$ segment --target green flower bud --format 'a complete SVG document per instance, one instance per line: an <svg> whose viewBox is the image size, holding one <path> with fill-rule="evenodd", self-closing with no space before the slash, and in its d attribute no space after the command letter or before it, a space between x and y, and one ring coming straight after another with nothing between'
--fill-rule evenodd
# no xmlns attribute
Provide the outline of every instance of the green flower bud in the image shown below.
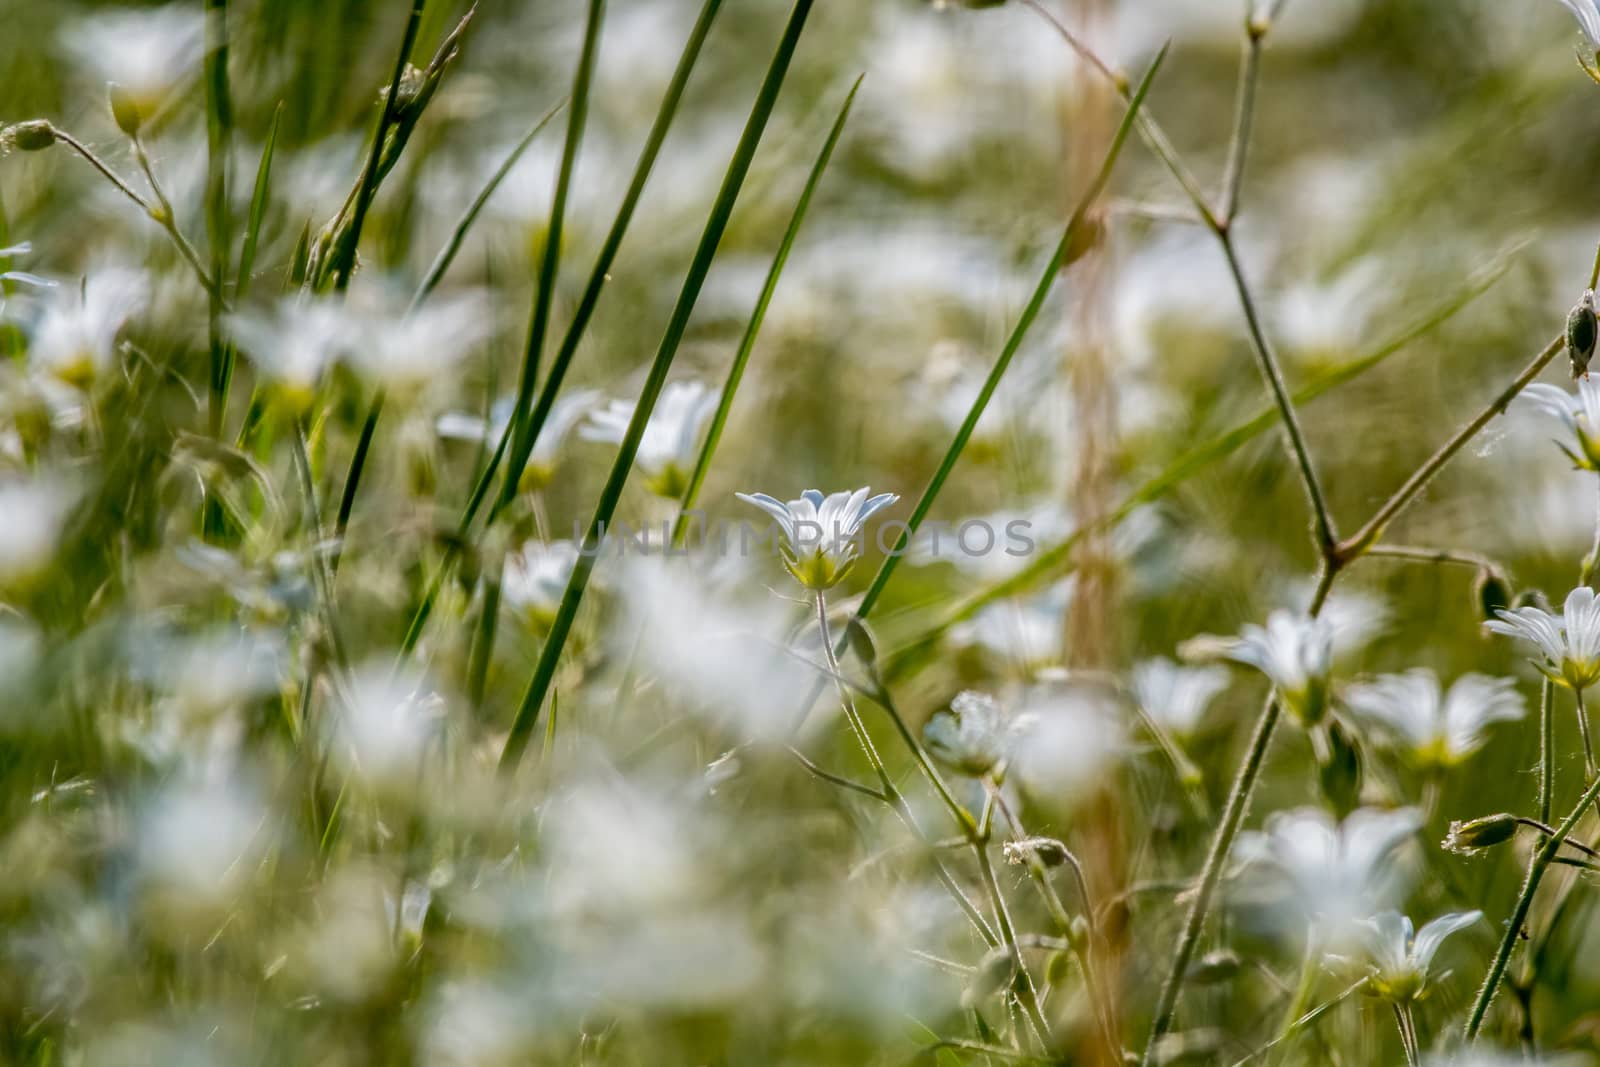
<svg viewBox="0 0 1600 1067"><path fill-rule="evenodd" d="M21 151L39 151L50 147L56 143L57 135L53 126L47 120L31 120L12 125L4 131L4 140Z"/></svg>
<svg viewBox="0 0 1600 1067"><path fill-rule="evenodd" d="M1497 612L1509 608L1513 597L1513 592L1507 577L1492 568L1483 568L1478 573L1475 584L1475 592L1481 615L1486 621L1498 618Z"/></svg>
<svg viewBox="0 0 1600 1067"><path fill-rule="evenodd" d="M1221 984L1232 980L1242 970L1242 961L1238 954L1230 950L1222 949L1208 953L1192 963L1186 973L1186 981L1192 984L1204 986Z"/></svg>
<svg viewBox="0 0 1600 1067"><path fill-rule="evenodd" d="M1069 853L1065 845L1059 840L1043 837L1031 837L1005 843L1004 854L1010 864L1024 864L1031 858L1037 858L1045 867L1052 868L1059 866L1066 862Z"/></svg>
<svg viewBox="0 0 1600 1067"><path fill-rule="evenodd" d="M1575 379L1586 373L1600 333L1594 303L1594 290L1586 290L1569 314L1566 327L1566 343L1572 374Z"/></svg>
<svg viewBox="0 0 1600 1067"><path fill-rule="evenodd" d="M1325 732L1325 751L1319 754L1319 775L1321 787L1331 806L1342 818L1358 807L1363 774L1361 753L1351 733L1336 719L1328 720Z"/></svg>
<svg viewBox="0 0 1600 1067"><path fill-rule="evenodd" d="M108 100L113 117L118 127L130 137L136 137L142 125L142 117L138 103L132 94L116 83L108 83Z"/></svg>
<svg viewBox="0 0 1600 1067"><path fill-rule="evenodd" d="M1442 843L1445 850L1466 856L1504 843L1515 837L1519 824L1515 816L1507 813L1501 813L1473 820L1452 822L1448 834Z"/></svg>
<svg viewBox="0 0 1600 1067"><path fill-rule="evenodd" d="M1016 958L1007 946L1001 945L988 952L974 972L972 978L962 996L963 1005L969 1008L975 1008L990 997L1004 990L1011 984L1017 973Z"/></svg>

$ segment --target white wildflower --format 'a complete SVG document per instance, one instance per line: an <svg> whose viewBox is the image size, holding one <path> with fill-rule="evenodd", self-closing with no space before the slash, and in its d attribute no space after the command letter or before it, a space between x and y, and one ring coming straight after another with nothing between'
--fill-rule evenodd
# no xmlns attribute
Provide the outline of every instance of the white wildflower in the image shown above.
<svg viewBox="0 0 1600 1067"><path fill-rule="evenodd" d="M350 311L328 298L295 297L284 299L268 312L242 312L229 319L232 337L291 411L302 412L310 405L327 369L358 337L357 325Z"/></svg>
<svg viewBox="0 0 1600 1067"><path fill-rule="evenodd" d="M925 725L923 734L926 747L937 759L964 774L980 777L1000 768L1007 758L1014 735L1013 724L998 702L990 695L975 691L964 691L956 696L947 708L936 712Z"/></svg>
<svg viewBox="0 0 1600 1067"><path fill-rule="evenodd" d="M0 481L0 548L0 592L38 578L55 557L59 547L63 529L76 499L76 494L62 482L44 477L36 477L25 480Z"/></svg>
<svg viewBox="0 0 1600 1067"><path fill-rule="evenodd" d="M79 285L60 285L49 292L44 312L33 332L29 346L30 361L34 369L76 386L86 386L117 364L116 341L127 323L146 308L150 292L148 278L140 272L118 267L108 267L90 272Z"/></svg>
<svg viewBox="0 0 1600 1067"><path fill-rule="evenodd" d="M1576 382L1577 393L1573 394L1560 387L1544 383L1531 384L1524 389L1523 396L1547 413L1559 419L1568 432L1567 440L1555 442L1577 467L1591 471L1600 469L1600 376L1584 374Z"/></svg>
<svg viewBox="0 0 1600 1067"><path fill-rule="evenodd" d="M1247 623L1235 638L1206 635L1190 639L1180 647L1180 654L1187 660L1229 660L1256 668L1274 684L1289 710L1307 725L1318 723L1326 711L1327 690L1332 663L1334 634L1332 626L1323 619L1295 615L1282 609L1270 613L1265 627Z"/></svg>
<svg viewBox="0 0 1600 1067"><path fill-rule="evenodd" d="M1536 667L1553 680L1576 690L1582 690L1600 680L1600 604L1593 590L1581 585L1567 595L1562 614L1556 615L1534 606L1497 610L1498 619L1485 624L1494 633L1521 638L1535 645L1542 657L1534 661Z"/></svg>
<svg viewBox="0 0 1600 1067"><path fill-rule="evenodd" d="M504 601L536 627L547 627L553 621L579 555L579 547L571 541L563 540L550 543L534 540L507 557L502 579L501 594Z"/></svg>
<svg viewBox="0 0 1600 1067"><path fill-rule="evenodd" d="M350 365L362 375L391 389L412 393L431 382L443 380L451 368L489 338L493 326L487 300L479 293L432 300L406 315L375 310L366 315L360 335L351 338L346 353Z"/></svg>
<svg viewBox="0 0 1600 1067"><path fill-rule="evenodd" d="M777 521L782 538L780 551L788 571L805 588L819 592L831 588L846 576L860 554L859 536L867 518L900 499L895 494L885 493L869 497L870 488L864 487L853 492L842 491L825 496L820 490L810 489L786 504L766 494L737 493L738 498L762 509Z"/></svg>
<svg viewBox="0 0 1600 1067"><path fill-rule="evenodd" d="M1483 745L1485 728L1493 722L1520 719L1526 710L1513 680L1472 673L1461 676L1445 693L1435 672L1425 669L1414 669L1404 673L1384 676L1346 688L1343 700L1356 713L1381 725L1398 739L1420 766L1441 768L1456 765Z"/></svg>
<svg viewBox="0 0 1600 1067"><path fill-rule="evenodd" d="M695 462L701 430L715 409L719 399L702 382L671 382L662 391L648 421L635 458L635 463L646 476L648 489L660 496L677 499L686 488ZM634 403L613 400L606 408L589 413L589 421L579 432L587 440L621 444L635 410Z"/></svg>
<svg viewBox="0 0 1600 1067"><path fill-rule="evenodd" d="M1227 687L1228 673L1219 666L1190 667L1181 665L1163 657L1156 657L1136 664L1132 677L1133 690L1141 708L1149 718L1177 738L1192 737L1199 729L1206 711L1215 697Z"/></svg>
<svg viewBox="0 0 1600 1067"><path fill-rule="evenodd" d="M1431 964L1439 948L1449 936L1478 922L1482 917L1481 911L1446 913L1424 925L1420 931L1415 931L1411 919L1391 909L1354 925L1353 934L1363 956L1362 963L1368 972L1372 990L1381 997L1397 1004L1406 1004L1426 994Z"/></svg>
<svg viewBox="0 0 1600 1067"><path fill-rule="evenodd" d="M1593 53L1600 53L1600 4L1595 0L1559 0L1575 18Z"/></svg>
<svg viewBox="0 0 1600 1067"><path fill-rule="evenodd" d="M443 701L418 674L396 673L391 662L374 662L358 669L347 685L334 720L330 756L358 780L384 793L401 794L416 787L422 758L443 716Z"/></svg>
<svg viewBox="0 0 1600 1067"><path fill-rule="evenodd" d="M595 390L581 390L559 396L553 403L530 452L519 486L525 492L543 490L552 481L564 446L572 431L598 403L601 394ZM495 403L489 420L462 412L450 412L440 416L435 425L436 433L443 439L493 444L506 432L513 414L515 398L507 397Z"/></svg>
<svg viewBox="0 0 1600 1067"><path fill-rule="evenodd" d="M69 23L62 34L64 47L98 83L115 83L130 96L142 114L153 114L167 95L196 69L203 52L204 13L189 3L174 2L155 8L113 8L79 18Z"/></svg>

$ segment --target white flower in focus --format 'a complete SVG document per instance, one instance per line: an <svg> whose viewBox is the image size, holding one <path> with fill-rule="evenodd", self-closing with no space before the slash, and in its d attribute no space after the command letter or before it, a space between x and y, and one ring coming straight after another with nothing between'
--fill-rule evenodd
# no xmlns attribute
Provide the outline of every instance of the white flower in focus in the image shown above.
<svg viewBox="0 0 1600 1067"><path fill-rule="evenodd" d="M443 702L420 676L396 673L391 663L375 661L357 670L348 683L334 722L330 756L360 781L383 792L400 793L416 788L422 757L442 718Z"/></svg>
<svg viewBox="0 0 1600 1067"><path fill-rule="evenodd" d="M358 326L348 309L326 298L293 297L282 300L268 312L250 311L238 313L229 319L229 328L236 343L251 360L258 372L275 386L279 397L293 412L303 411L310 405L328 367L360 338Z"/></svg>
<svg viewBox="0 0 1600 1067"><path fill-rule="evenodd" d="M1346 688L1343 700L1356 713L1383 726L1403 743L1419 766L1445 768L1458 764L1483 745L1485 728L1492 722L1520 719L1526 709L1512 679L1490 677L1474 673L1463 675L1445 693L1435 672L1425 669L1416 669L1400 674L1388 675Z"/></svg>
<svg viewBox="0 0 1600 1067"><path fill-rule="evenodd" d="M0 592L38 578L54 559L60 545L63 528L76 500L76 494L61 482L40 477L24 481L0 481L0 567Z"/></svg>
<svg viewBox="0 0 1600 1067"><path fill-rule="evenodd" d="M346 354L350 365L362 375L391 389L413 392L446 376L450 369L489 337L493 325L488 303L480 293L433 300L408 313L374 310L367 315L358 336L351 337Z"/></svg>
<svg viewBox="0 0 1600 1067"><path fill-rule="evenodd" d="M1425 995L1432 961L1443 942L1451 935L1479 921L1483 917L1480 911L1449 913L1440 916L1415 931L1411 919L1391 909L1354 925L1353 934L1362 954L1373 992L1385 999L1397 1004L1408 1003Z"/></svg>
<svg viewBox="0 0 1600 1067"><path fill-rule="evenodd" d="M1600 680L1600 604L1593 590L1581 585L1567 595L1562 614L1556 615L1534 606L1497 610L1498 619L1484 624L1492 632L1520 638L1534 644L1542 656L1533 662L1539 670L1554 681L1577 690L1585 689Z"/></svg>
<svg viewBox="0 0 1600 1067"><path fill-rule="evenodd" d="M1176 738L1191 738L1198 730L1206 711L1215 697L1227 687L1228 673L1219 666L1190 667L1181 665L1163 657L1155 657L1136 664L1132 676L1132 686L1140 707L1151 719Z"/></svg>
<svg viewBox="0 0 1600 1067"><path fill-rule="evenodd" d="M737 493L736 497L765 511L777 521L782 537L780 549L786 568L803 587L819 592L831 588L846 576L860 554L858 539L867 518L900 499L896 494L885 493L869 497L870 488L864 487L852 492L841 491L825 496L820 490L809 489L786 504L766 494Z"/></svg>
<svg viewBox="0 0 1600 1067"><path fill-rule="evenodd" d="M1600 54L1600 4L1593 0L1558 0L1576 19L1584 36L1588 41L1591 52Z"/></svg>
<svg viewBox="0 0 1600 1067"><path fill-rule="evenodd" d="M717 406L718 398L702 382L671 382L663 389L646 425L634 462L647 477L647 487L659 496L675 499L682 495L693 469L702 428ZM580 433L586 440L618 444L623 441L635 410L633 403L613 399L606 408L591 412Z"/></svg>
<svg viewBox="0 0 1600 1067"><path fill-rule="evenodd" d="M534 540L507 557L502 577L501 591L502 599L537 628L547 627L553 620L579 557L579 547L567 539L550 543Z"/></svg>
<svg viewBox="0 0 1600 1067"><path fill-rule="evenodd" d="M129 95L143 115L152 115L167 95L196 69L203 51L204 17L200 10L189 3L173 2L161 7L141 9L128 7L110 9L71 21L62 33L65 50L99 83L113 82Z"/></svg>
<svg viewBox="0 0 1600 1067"><path fill-rule="evenodd" d="M1289 710L1307 726L1319 722L1326 710L1327 689L1332 665L1334 634L1332 626L1324 620L1280 610L1270 613L1265 627L1247 623L1236 638L1201 635L1180 645L1180 656L1189 661L1229 660L1258 669L1274 684Z"/></svg>
<svg viewBox="0 0 1600 1067"><path fill-rule="evenodd" d="M1321 809L1309 807L1275 813L1267 818L1264 831L1241 834L1236 854L1248 865L1270 875L1287 910L1309 923L1325 947L1334 947L1349 939L1353 924L1390 905L1402 884L1394 859L1399 849L1423 825L1420 813L1411 808L1388 811L1362 807L1340 822Z"/></svg>
<svg viewBox="0 0 1600 1067"><path fill-rule="evenodd" d="M1573 394L1557 386L1544 383L1534 383L1524 389L1523 396L1545 412L1559 419L1568 431L1568 440L1555 442L1579 469L1600 470L1600 376L1585 374L1576 381L1577 393Z"/></svg>
<svg viewBox="0 0 1600 1067"><path fill-rule="evenodd" d="M926 747L937 759L963 774L980 777L997 769L1005 762L1013 737L1012 722L997 701L988 694L969 690L958 694L946 709L939 710L925 724L923 734Z"/></svg>
<svg viewBox="0 0 1600 1067"><path fill-rule="evenodd" d="M107 267L89 273L79 285L60 285L49 291L44 313L34 329L29 345L29 361L36 370L82 388L116 365L116 341L128 321L143 311L149 302L149 281L143 273L119 267Z"/></svg>

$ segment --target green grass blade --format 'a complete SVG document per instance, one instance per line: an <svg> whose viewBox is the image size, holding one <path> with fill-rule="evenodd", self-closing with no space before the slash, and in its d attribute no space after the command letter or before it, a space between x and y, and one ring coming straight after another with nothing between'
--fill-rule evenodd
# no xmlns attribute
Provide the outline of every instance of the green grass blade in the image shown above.
<svg viewBox="0 0 1600 1067"><path fill-rule="evenodd" d="M1230 456L1242 446L1272 428L1279 416L1276 407L1267 406L1246 420L1187 451L1136 488L1098 524L1073 530L1065 539L1036 554L1025 568L962 599L943 619L912 641L912 647L922 645L991 604L1030 591L1066 573L1072 553L1085 536L1096 529L1114 527L1139 507L1162 498L1202 470ZM1510 260L1504 260L1487 270L1467 287L1370 352L1321 372L1291 395L1297 405L1306 404L1373 369L1453 317L1504 277Z"/></svg>
<svg viewBox="0 0 1600 1067"><path fill-rule="evenodd" d="M222 337L221 325L229 241L227 165L233 118L228 81L227 0L205 0L205 22L204 78L206 89L207 168L206 187L206 217L210 251L212 287L209 306L209 341L211 364L210 420L213 437L220 437L225 417L226 395L231 376L232 353Z"/></svg>
<svg viewBox="0 0 1600 1067"><path fill-rule="evenodd" d="M635 167L630 184L596 260L584 290L527 423L527 432L518 439L507 467L507 474L494 510L495 515L513 499L535 442L547 419L580 342L590 322L615 259L676 113L689 79L701 53L703 45L722 4L722 0L706 0L686 42ZM462 528L469 527L476 513L476 507L463 517Z"/></svg>
<svg viewBox="0 0 1600 1067"><path fill-rule="evenodd" d="M508 174L539 134L565 105L565 100L554 105L532 126L495 171L460 218L450 237L432 262L411 301L413 310L432 293L447 272L480 214Z"/></svg>
<svg viewBox="0 0 1600 1067"><path fill-rule="evenodd" d="M235 291L235 304L240 304L248 293L269 194L271 169L285 104L280 101L275 109L272 122L256 174L243 246L241 251Z"/></svg>
<svg viewBox="0 0 1600 1067"><path fill-rule="evenodd" d="M816 189L839 141L864 75L856 79L811 170L767 276L765 283L726 379L720 398L688 484L683 494L672 534L672 544L681 547L687 528L687 518L694 506L726 424L740 382L781 276Z"/></svg>
<svg viewBox="0 0 1600 1067"><path fill-rule="evenodd" d="M606 531L626 483L647 424L675 356L787 74L814 0L796 0L781 40L772 59L712 209L678 299L592 519L580 553L526 693L508 735L499 765L507 774L517 767L555 674L555 670L593 570Z"/></svg>
<svg viewBox="0 0 1600 1067"><path fill-rule="evenodd" d="M958 460L1001 379L1039 313L1081 231L1089 211L1109 181L1111 173L1137 117L1139 110L1167 53L1168 46L1162 46L1131 97L1094 180L1079 201L1029 301L933 477L918 500L902 532L872 580L857 611L858 618L868 615L890 580L905 549L927 515Z"/></svg>
<svg viewBox="0 0 1600 1067"><path fill-rule="evenodd" d="M570 192L571 180L588 116L590 91L597 56L600 31L604 16L605 0L590 0L583 44L574 78L567 130L546 232L515 406L508 429L518 450L525 437L531 453L533 438L526 430L552 305L555 283L559 265L566 204Z"/></svg>

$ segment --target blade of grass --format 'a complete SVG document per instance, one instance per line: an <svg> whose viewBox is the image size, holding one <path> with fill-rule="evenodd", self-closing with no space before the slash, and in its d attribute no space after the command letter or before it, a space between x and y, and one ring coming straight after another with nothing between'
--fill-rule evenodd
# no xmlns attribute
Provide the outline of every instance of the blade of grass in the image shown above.
<svg viewBox="0 0 1600 1067"><path fill-rule="evenodd" d="M1079 240L1089 212L1106 185L1151 85L1165 58L1169 45L1162 45L1134 92L1092 183L1079 200L1060 239L1023 312L928 485L917 502L898 539L873 578L856 613L859 619L868 615L891 578L906 547L931 508L959 458L1007 368L1039 314L1072 249Z"/></svg>
<svg viewBox="0 0 1600 1067"><path fill-rule="evenodd" d="M699 17L687 41L638 160L629 187L599 254L561 345L552 362L531 418L529 441L536 443L579 343L591 319L617 253L672 122L688 80L722 0L705 0ZM448 547L412 617L401 647L402 656L410 653L419 639L441 588L506 456L513 429L508 423L485 467L481 470L458 523L457 536ZM509 502L514 496L532 446L530 442L527 453L510 466L500 500ZM495 514L505 505L497 502Z"/></svg>
<svg viewBox="0 0 1600 1067"><path fill-rule="evenodd" d="M276 108L256 174L245 236L241 251L235 290L235 302L236 306L244 299L249 289L268 197L272 164L285 105L280 101Z"/></svg>
<svg viewBox="0 0 1600 1067"><path fill-rule="evenodd" d="M791 217L727 377L716 409L687 486L683 494L672 534L672 545L681 546L687 529L688 517L694 506L724 429L740 382L781 276L816 189L837 145L862 82L863 74L854 82L815 162Z"/></svg>
<svg viewBox="0 0 1600 1067"><path fill-rule="evenodd" d="M616 256L674 118L690 76L698 60L703 45L722 4L722 0L706 0L689 35L638 160L629 187L601 249L550 369L533 411L507 465L507 472L490 521L514 498L533 447L549 415L578 346L590 322ZM469 527L478 509L474 505L462 520L462 531ZM489 474L492 478L496 464L491 465Z"/></svg>
<svg viewBox="0 0 1600 1067"><path fill-rule="evenodd" d="M559 266L566 205L570 190L572 176L587 120L590 93L606 0L589 0L583 44L575 74L565 139L546 231L515 405L508 428L515 443L513 453L519 453L527 433L527 426L552 305L554 289ZM528 438L530 452L533 439Z"/></svg>
<svg viewBox="0 0 1600 1067"><path fill-rule="evenodd" d="M508 735L499 765L503 773L515 772L555 674L555 670L593 569L606 531L626 483L647 424L683 336L787 74L814 0L796 0L716 199L668 325L593 516L580 553L526 693Z"/></svg>
<svg viewBox="0 0 1600 1067"><path fill-rule="evenodd" d="M207 145L206 212L211 264L210 275L213 282L209 296L209 340L211 363L211 392L210 417L212 436L221 438L233 355L222 338L221 323L229 241L227 166L233 120L227 70L227 0L206 0L204 72L207 108Z"/></svg>

